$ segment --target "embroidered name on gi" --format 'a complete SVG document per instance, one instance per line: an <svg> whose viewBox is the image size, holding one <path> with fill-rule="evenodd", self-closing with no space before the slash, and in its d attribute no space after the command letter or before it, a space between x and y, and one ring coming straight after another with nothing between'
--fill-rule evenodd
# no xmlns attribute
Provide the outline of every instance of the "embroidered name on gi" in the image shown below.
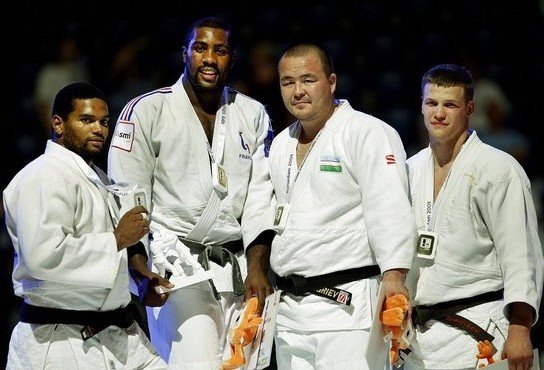
<svg viewBox="0 0 544 370"><path fill-rule="evenodd" d="M332 300L339 303L349 306L351 303L352 293L344 290L333 288L325 287L312 291L312 293Z"/></svg>

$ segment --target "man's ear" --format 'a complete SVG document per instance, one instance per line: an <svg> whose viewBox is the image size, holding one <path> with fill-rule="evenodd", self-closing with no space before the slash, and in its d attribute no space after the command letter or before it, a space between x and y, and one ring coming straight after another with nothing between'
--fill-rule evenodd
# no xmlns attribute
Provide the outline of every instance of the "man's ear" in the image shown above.
<svg viewBox="0 0 544 370"><path fill-rule="evenodd" d="M472 115L474 111L475 105L473 100L472 100L468 102L467 109L467 116L471 116Z"/></svg>
<svg viewBox="0 0 544 370"><path fill-rule="evenodd" d="M64 123L63 119L59 116L57 115L53 115L51 119L51 125L52 133L53 133L55 137L61 137L63 133L64 129Z"/></svg>
<svg viewBox="0 0 544 370"><path fill-rule="evenodd" d="M335 94L337 81L337 77L336 73L331 73L328 79L330 87L331 93L333 95Z"/></svg>
<svg viewBox="0 0 544 370"><path fill-rule="evenodd" d="M182 60L184 64L187 62L188 52L188 50L186 46L182 46Z"/></svg>

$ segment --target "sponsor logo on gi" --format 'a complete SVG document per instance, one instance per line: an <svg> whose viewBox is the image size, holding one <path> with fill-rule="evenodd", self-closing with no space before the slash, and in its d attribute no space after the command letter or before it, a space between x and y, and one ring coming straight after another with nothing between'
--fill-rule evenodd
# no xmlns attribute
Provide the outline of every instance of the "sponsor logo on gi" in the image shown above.
<svg viewBox="0 0 544 370"><path fill-rule="evenodd" d="M134 123L125 121L119 121L116 127L116 129L112 139L112 147L120 149L131 152L134 136Z"/></svg>

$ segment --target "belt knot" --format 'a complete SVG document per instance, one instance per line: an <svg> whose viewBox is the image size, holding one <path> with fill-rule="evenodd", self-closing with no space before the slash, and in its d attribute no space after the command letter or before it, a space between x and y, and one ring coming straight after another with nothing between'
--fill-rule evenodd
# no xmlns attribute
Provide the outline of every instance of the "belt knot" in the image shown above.
<svg viewBox="0 0 544 370"><path fill-rule="evenodd" d="M240 267L237 259L234 253L239 250L243 249L241 241L230 242L224 245L208 245L198 242L181 238L179 239L189 248L192 253L198 254L197 260L205 270L210 270L210 260L224 267L229 261L232 266L232 276L233 290L235 295L244 295L243 280ZM212 286L216 297L218 297L218 293L212 281Z"/></svg>

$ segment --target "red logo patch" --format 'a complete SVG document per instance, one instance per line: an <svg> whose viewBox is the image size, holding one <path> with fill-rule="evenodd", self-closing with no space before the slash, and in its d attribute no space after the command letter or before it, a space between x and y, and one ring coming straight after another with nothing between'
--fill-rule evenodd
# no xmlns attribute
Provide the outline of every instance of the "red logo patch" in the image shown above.
<svg viewBox="0 0 544 370"><path fill-rule="evenodd" d="M396 163L395 158L393 154L390 154L385 156L387 164L394 164Z"/></svg>

